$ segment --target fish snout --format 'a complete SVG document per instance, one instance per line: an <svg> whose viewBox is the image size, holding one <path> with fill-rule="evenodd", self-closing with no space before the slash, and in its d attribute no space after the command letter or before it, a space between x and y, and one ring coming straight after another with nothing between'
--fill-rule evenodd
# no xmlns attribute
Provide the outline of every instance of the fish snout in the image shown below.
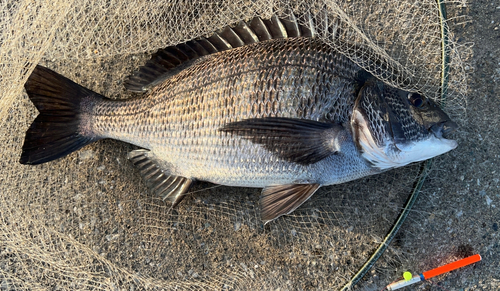
<svg viewBox="0 0 500 291"><path fill-rule="evenodd" d="M457 123L454 122L450 120L448 120L443 122L437 123L433 125L429 128L429 131L433 133L436 137L440 138L445 137L457 129L458 127Z"/></svg>

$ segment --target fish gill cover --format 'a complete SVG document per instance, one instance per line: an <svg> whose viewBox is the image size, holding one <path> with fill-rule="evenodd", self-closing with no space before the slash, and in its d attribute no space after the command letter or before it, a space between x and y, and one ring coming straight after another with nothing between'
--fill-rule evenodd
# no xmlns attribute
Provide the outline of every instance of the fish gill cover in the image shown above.
<svg viewBox="0 0 500 291"><path fill-rule="evenodd" d="M321 189L297 211L264 226L259 218L258 201L260 189L234 188L201 183L190 189L190 194L174 211L160 199L151 195L126 156L133 146L115 141L105 141L91 145L60 160L32 168L18 164L24 133L38 113L23 91L23 85L36 64L40 63L103 95L118 98L132 97L123 87L125 77L142 65L155 50L211 33L228 25L257 16L268 18L273 14L311 13L314 20L310 24L320 38L378 77L402 89L419 91L435 100L439 99L441 79L441 25L436 1L225 1L57 1L3 1L0 5L0 137L2 146L0 164L0 288L10 290L55 289L233 289L337 289L347 282L372 253L397 216L418 174L419 165L412 165L401 170ZM455 119L464 107L465 82L462 62L457 49L451 41L450 94L447 110ZM405 260L405 255L395 248L385 256L378 270L391 275L396 265ZM348 39L350 45L339 46L334 37ZM334 24L340 27L340 35L331 35Z"/></svg>

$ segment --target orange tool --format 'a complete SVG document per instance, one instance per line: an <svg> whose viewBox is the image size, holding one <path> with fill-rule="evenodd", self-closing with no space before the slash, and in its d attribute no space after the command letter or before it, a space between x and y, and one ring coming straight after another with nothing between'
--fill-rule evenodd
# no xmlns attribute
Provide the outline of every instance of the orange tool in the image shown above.
<svg viewBox="0 0 500 291"><path fill-rule="evenodd" d="M394 290L413 284L417 282L423 281L431 278L454 270L468 265L476 262L481 261L481 256L478 254L471 256L445 265L422 273L418 275L414 276L408 280L403 280L392 283L385 288L390 291Z"/></svg>

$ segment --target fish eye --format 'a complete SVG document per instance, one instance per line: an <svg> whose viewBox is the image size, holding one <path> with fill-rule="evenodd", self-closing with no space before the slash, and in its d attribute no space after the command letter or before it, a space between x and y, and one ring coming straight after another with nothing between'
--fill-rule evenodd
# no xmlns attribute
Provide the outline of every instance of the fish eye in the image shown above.
<svg viewBox="0 0 500 291"><path fill-rule="evenodd" d="M425 103L425 98L418 93L409 93L408 95L408 99L412 105L418 108L421 108Z"/></svg>

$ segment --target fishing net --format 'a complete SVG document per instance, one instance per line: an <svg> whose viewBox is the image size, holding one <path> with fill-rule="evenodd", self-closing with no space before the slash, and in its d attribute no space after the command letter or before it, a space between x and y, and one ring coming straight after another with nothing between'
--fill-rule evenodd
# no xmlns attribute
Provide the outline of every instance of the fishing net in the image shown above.
<svg viewBox="0 0 500 291"><path fill-rule="evenodd" d="M442 24L437 4L434 0L404 1L172 1L64 0L36 1L0 1L0 158L0 290L58 290L103 289L110 290L171 289L210 290L214 289L273 290L339 289L360 268L382 240L397 217L420 172L418 164L341 185L322 188L299 209L264 226L260 220L258 207L259 189L234 188L201 183L192 188L187 198L174 210L151 194L125 155L135 147L118 141L105 140L88 146L62 159L37 166L25 166L18 163L25 132L38 113L23 91L23 85L36 64L40 63L101 94L113 98L127 98L133 96L123 88L123 79L147 60L149 54L157 49L209 34L227 25L258 16L268 18L274 13L281 15L311 13L313 27L319 37L380 78L399 87L419 91L436 100L440 98L442 77ZM454 106L446 109L456 119L464 107L464 65L454 42L446 44L451 55L448 96ZM383 276L393 276L397 267L411 259L411 255L400 250L396 243L367 277L361 286L381 285ZM410 218L416 221L425 217L417 214Z"/></svg>

